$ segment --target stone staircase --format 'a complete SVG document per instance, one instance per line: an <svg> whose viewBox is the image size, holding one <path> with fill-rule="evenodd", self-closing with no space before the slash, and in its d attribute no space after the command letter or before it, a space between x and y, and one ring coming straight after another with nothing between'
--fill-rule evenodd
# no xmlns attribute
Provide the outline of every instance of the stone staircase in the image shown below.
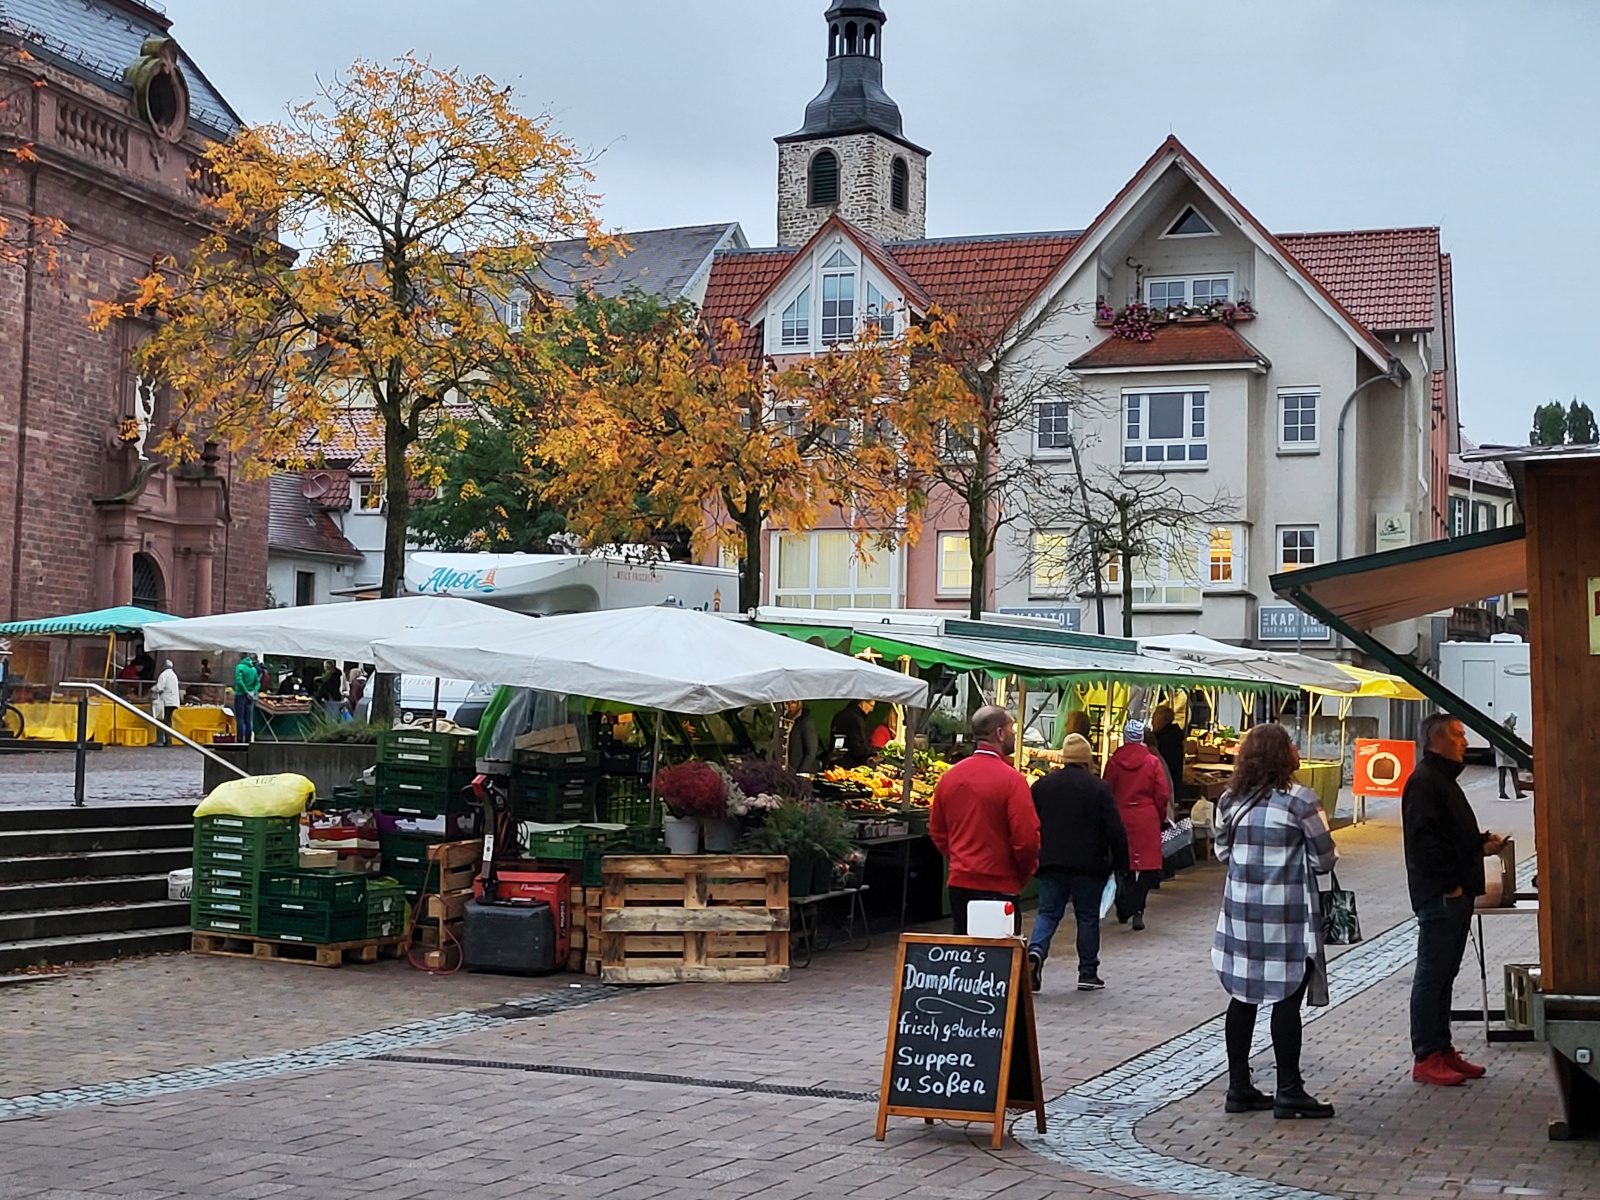
<svg viewBox="0 0 1600 1200"><path fill-rule="evenodd" d="M189 902L167 900L167 872L191 864L193 802L177 804L97 805L83 808L0 806L0 974L42 964L59 964L186 949L190 944Z"/></svg>

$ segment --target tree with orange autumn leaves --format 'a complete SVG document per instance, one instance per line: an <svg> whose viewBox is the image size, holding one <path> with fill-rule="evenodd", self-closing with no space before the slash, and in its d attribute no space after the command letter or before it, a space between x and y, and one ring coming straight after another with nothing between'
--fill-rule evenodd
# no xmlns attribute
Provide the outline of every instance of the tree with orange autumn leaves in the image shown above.
<svg viewBox="0 0 1600 1200"><path fill-rule="evenodd" d="M760 603L761 538L766 529L807 530L832 511L844 515L863 555L917 540L927 499L925 463L937 449L937 431L950 420L968 421L970 395L935 352L948 327L936 314L892 341L880 340L872 325L856 341L781 369L768 357L743 354L735 322L719 330L675 307L644 337L593 336L592 352L575 365L556 365L539 390L549 401L539 418L538 456L551 468L545 494L568 509L569 527L592 544L648 541L664 527L687 527L697 552L724 546L740 557L739 608L746 611Z"/></svg>
<svg viewBox="0 0 1600 1200"><path fill-rule="evenodd" d="M9 193L11 202L26 213L26 218L18 221L0 210L0 265L33 264L50 273L57 264L59 248L69 229L63 219L36 212L31 175L38 157L32 142L19 135L32 125L29 91L38 92L49 85L34 65L37 60L26 50L17 46L0 47L0 67L10 79L27 83L0 96L0 164L0 188ZM12 182L28 179L27 187L13 188ZM19 170L17 176L12 174L12 164Z"/></svg>
<svg viewBox="0 0 1600 1200"><path fill-rule="evenodd" d="M591 177L578 150L543 118L519 113L509 90L482 76L467 76L407 55L390 64L359 62L279 123L251 128L208 151L206 165L220 186L210 209L216 227L183 262L163 262L121 301L97 306L93 318L101 327L119 318L154 317L154 332L132 353L134 369L171 387L175 416L156 449L178 461L193 458L208 439L247 456L259 471L306 460L309 442L366 433L380 437L387 518L382 596L399 594L411 503L412 452L448 404L490 408L510 402L509 370L526 345L501 317L512 288L527 288L548 241L588 236L599 251L609 245L598 223ZM379 716L386 688L374 695Z"/></svg>

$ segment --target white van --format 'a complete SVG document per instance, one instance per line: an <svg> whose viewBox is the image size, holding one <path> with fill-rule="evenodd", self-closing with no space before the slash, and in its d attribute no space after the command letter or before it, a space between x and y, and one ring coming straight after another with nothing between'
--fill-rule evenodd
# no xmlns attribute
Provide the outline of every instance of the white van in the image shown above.
<svg viewBox="0 0 1600 1200"><path fill-rule="evenodd" d="M1530 646L1515 634L1497 634L1488 642L1443 642L1439 650L1439 682L1497 723L1502 723L1508 714L1516 713L1516 734L1531 745L1533 734L1531 691ZM1469 726L1466 731L1470 748L1487 750L1490 744Z"/></svg>

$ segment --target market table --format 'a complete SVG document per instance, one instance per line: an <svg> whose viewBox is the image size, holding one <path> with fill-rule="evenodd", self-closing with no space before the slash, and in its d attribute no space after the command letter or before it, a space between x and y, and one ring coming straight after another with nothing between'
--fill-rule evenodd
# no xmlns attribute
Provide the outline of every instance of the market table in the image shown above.
<svg viewBox="0 0 1600 1200"><path fill-rule="evenodd" d="M870 888L866 885L836 889L828 892L790 898L788 903L799 919L799 943L804 952L804 961L792 962L793 967L807 967L811 960L819 927L817 907L824 902L847 897L845 929L853 949L863 951L870 947L870 929L862 895ZM861 934L857 936L856 925L858 914L861 924Z"/></svg>
<svg viewBox="0 0 1600 1200"><path fill-rule="evenodd" d="M1451 1018L1455 1020L1482 1022L1486 1041L1490 1043L1533 1041L1534 1037L1533 1029L1493 1029L1490 1022L1506 1020L1505 1009L1490 1009L1487 988L1486 949L1483 930L1484 917L1531 915L1537 918L1540 912L1537 893L1512 893L1510 905L1474 909L1473 919L1469 931L1479 967L1482 1008L1478 1010L1466 1009L1451 1009ZM1520 901L1534 901L1531 907L1519 907Z"/></svg>

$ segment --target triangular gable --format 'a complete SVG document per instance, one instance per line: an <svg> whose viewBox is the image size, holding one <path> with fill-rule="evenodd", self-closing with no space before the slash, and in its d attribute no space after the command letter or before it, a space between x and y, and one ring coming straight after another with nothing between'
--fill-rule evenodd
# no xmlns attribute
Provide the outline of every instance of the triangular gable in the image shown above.
<svg viewBox="0 0 1600 1200"><path fill-rule="evenodd" d="M789 267L753 300L748 305L743 314L744 321L752 324L760 320L762 311L774 293L785 287L794 265L804 262L823 240L831 234L842 234L854 244L865 259L869 260L902 291L912 312L917 315L925 315L932 302L923 289L902 267L882 243L844 218L835 215L830 217L808 241L793 254Z"/></svg>
<svg viewBox="0 0 1600 1200"><path fill-rule="evenodd" d="M1233 220L1249 240L1280 265L1314 302L1379 369L1388 370L1393 358L1380 340L1367 329L1173 136L1169 136L1085 230L1055 276L1016 324L1018 331L1031 325L1101 244L1106 236L1145 196L1166 171L1174 167L1182 171L1218 209Z"/></svg>

